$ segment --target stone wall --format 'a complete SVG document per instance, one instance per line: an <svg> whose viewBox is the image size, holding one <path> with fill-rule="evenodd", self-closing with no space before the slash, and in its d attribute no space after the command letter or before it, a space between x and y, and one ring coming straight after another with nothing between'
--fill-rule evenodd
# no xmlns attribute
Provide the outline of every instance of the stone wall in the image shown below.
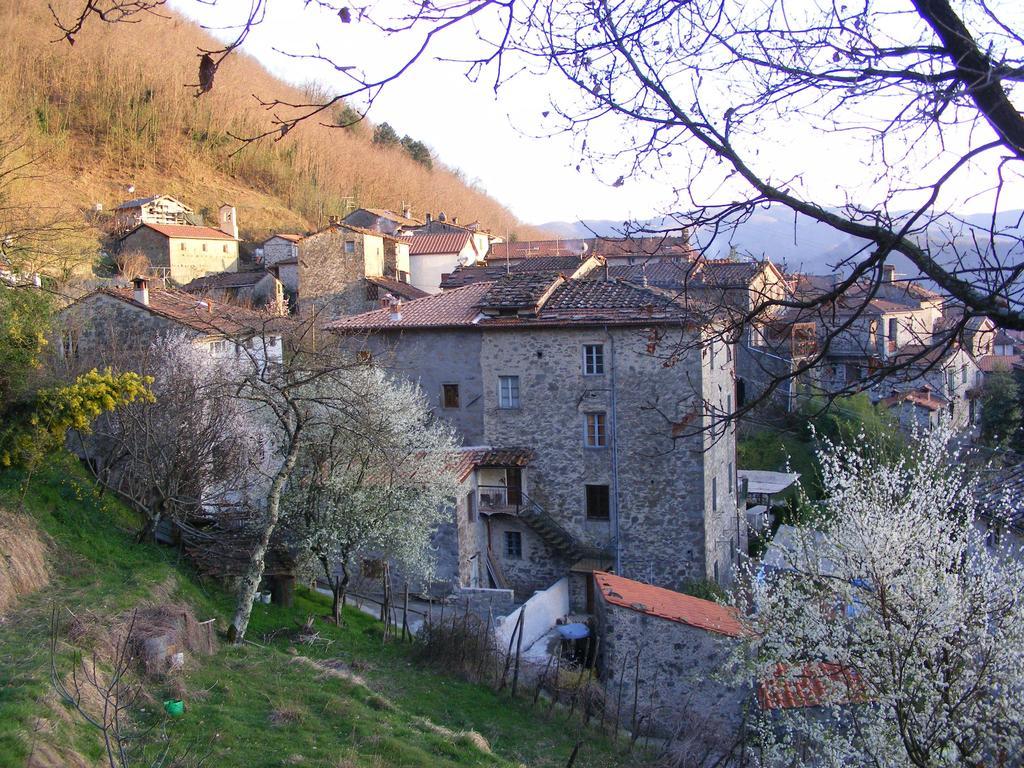
<svg viewBox="0 0 1024 768"><path fill-rule="evenodd" d="M303 314L315 311L323 313L324 320L351 313L348 308L357 303L360 310L365 302L364 269L364 237L342 228L330 228L305 238L299 245L298 292L299 311ZM346 242L352 243L352 253L345 253Z"/></svg>
<svg viewBox="0 0 1024 768"><path fill-rule="evenodd" d="M637 717L643 716L643 733L669 737L698 728L708 728L710 736L727 738L739 730L745 709L752 701L750 688L723 684L714 678L722 671L737 639L612 604L597 596L596 607L597 634L601 641L598 663L599 678L604 686L611 719L621 702L618 723L629 729L634 722L634 696L638 689ZM636 662L639 651L639 675Z"/></svg>
<svg viewBox="0 0 1024 768"><path fill-rule="evenodd" d="M273 265L280 261L292 259L298 257L298 244L287 239L275 236L268 239L263 245L263 262L267 265Z"/></svg>

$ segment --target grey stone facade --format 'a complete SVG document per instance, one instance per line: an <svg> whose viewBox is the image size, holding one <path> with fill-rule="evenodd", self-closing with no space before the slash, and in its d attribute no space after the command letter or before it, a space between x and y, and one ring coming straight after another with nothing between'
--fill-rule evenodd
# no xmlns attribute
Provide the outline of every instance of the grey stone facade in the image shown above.
<svg viewBox="0 0 1024 768"><path fill-rule="evenodd" d="M298 300L300 313L322 312L326 319L366 311L366 288L362 278L367 274L380 274L381 266L372 272L372 263L383 265L384 257L383 238L364 235L342 227L330 227L322 231L304 238L299 245L298 272Z"/></svg>
<svg viewBox="0 0 1024 768"><path fill-rule="evenodd" d="M718 679L737 640L729 636L611 603L599 597L595 607L597 633L601 640L598 667L599 678L604 687L608 718L614 719L618 708L618 721L623 727L632 728L637 719L641 719L642 733L665 737L687 735L696 728L707 728L709 738L727 740L740 730L746 708L753 705L752 688L726 684Z"/></svg>

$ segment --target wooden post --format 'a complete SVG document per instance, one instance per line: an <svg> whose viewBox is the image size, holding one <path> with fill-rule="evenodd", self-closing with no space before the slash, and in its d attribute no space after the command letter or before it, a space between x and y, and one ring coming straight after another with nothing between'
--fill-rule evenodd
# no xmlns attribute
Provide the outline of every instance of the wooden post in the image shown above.
<svg viewBox="0 0 1024 768"><path fill-rule="evenodd" d="M639 682L639 671L640 665L641 649L638 649L636 655L634 681L634 695L632 721L632 728L634 735L634 742L636 732L638 716Z"/></svg>
<svg viewBox="0 0 1024 768"><path fill-rule="evenodd" d="M539 697L541 691L554 657L549 655L547 663L543 672L538 681L533 699L533 705L537 704Z"/></svg>
<svg viewBox="0 0 1024 768"><path fill-rule="evenodd" d="M518 638L516 645L516 653L511 695L515 697L517 690L519 676L521 653L523 634L525 627L525 603L521 609L520 614Z"/></svg>
<svg viewBox="0 0 1024 768"><path fill-rule="evenodd" d="M583 678L587 670L586 663L590 650L591 637L588 634L583 661L580 665L580 671L572 696L569 714L567 720L571 718L575 710L576 704L580 694L580 690L583 682Z"/></svg>
<svg viewBox="0 0 1024 768"><path fill-rule="evenodd" d="M409 592L408 583L406 580L404 587L403 616L402 632L403 632L402 638L405 640L407 636L410 641L413 639L409 627L408 619L409 601Z"/></svg>
<svg viewBox="0 0 1024 768"><path fill-rule="evenodd" d="M624 653L620 671L615 714L615 727L613 735L613 742L617 744L621 722L621 706L623 693L625 668L627 659Z"/></svg>
<svg viewBox="0 0 1024 768"><path fill-rule="evenodd" d="M512 633L510 636L509 643L504 662L504 666L498 691L503 690L506 684L508 674L512 660L512 649L513 645L519 625L522 619L522 608Z"/></svg>

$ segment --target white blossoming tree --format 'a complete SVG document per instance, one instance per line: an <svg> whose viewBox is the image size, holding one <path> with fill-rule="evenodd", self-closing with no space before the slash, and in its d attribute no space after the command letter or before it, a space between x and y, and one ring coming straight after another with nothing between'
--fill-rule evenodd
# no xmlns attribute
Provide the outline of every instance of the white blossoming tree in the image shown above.
<svg viewBox="0 0 1024 768"><path fill-rule="evenodd" d="M326 421L317 426L313 439L308 440L286 493L283 520L291 540L322 569L333 591L333 616L338 622L357 555L373 552L398 560L408 574L429 577L432 569L431 536L444 519L458 487L454 469L457 443L449 425L433 420L422 392L412 384L391 382L379 368L367 367L349 373L349 387L363 393L344 422Z"/></svg>
<svg viewBox="0 0 1024 768"><path fill-rule="evenodd" d="M794 544L786 549L782 569L751 578L752 587L739 600L749 616L751 633L744 649L745 673L763 680L782 671L792 684L821 662L840 672L823 679L825 707L812 710L794 708L760 713L757 728L766 765L802 765L810 754L821 765L927 766L1018 765L1022 758L1021 713L1024 709L1024 567L1019 552L987 545L984 531L976 524L982 494L954 445L948 425L914 439L904 458L882 461L861 444L839 445L825 441L820 453L825 500L812 526L798 528Z"/></svg>

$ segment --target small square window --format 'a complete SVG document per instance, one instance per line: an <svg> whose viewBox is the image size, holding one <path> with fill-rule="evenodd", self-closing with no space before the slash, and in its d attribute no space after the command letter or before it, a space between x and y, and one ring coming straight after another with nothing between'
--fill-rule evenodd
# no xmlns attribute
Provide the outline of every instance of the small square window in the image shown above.
<svg viewBox="0 0 1024 768"><path fill-rule="evenodd" d="M606 421L606 414L602 412L585 413L585 446L589 448L602 448L607 446Z"/></svg>
<svg viewBox="0 0 1024 768"><path fill-rule="evenodd" d="M500 409L514 409L519 407L520 403L519 376L498 376L498 396L499 400L498 405Z"/></svg>
<svg viewBox="0 0 1024 768"><path fill-rule="evenodd" d="M344 252L347 254L355 254L355 241L345 241L344 246Z"/></svg>
<svg viewBox="0 0 1024 768"><path fill-rule="evenodd" d="M226 253L227 253L229 249L227 244L224 244L222 247L223 252Z"/></svg>
<svg viewBox="0 0 1024 768"><path fill-rule="evenodd" d="M588 376L604 374L604 365L603 344L588 344L583 346L583 373Z"/></svg>
<svg viewBox="0 0 1024 768"><path fill-rule="evenodd" d="M186 250L186 244L185 242L181 242L179 248L179 250L183 251Z"/></svg>
<svg viewBox="0 0 1024 768"><path fill-rule="evenodd" d="M460 408L460 396L458 384L442 384L442 408L455 409Z"/></svg>
<svg viewBox="0 0 1024 768"><path fill-rule="evenodd" d="M522 536L521 532L515 531L505 531L505 556L512 559L521 559L523 554L522 540Z"/></svg>
<svg viewBox="0 0 1024 768"><path fill-rule="evenodd" d="M203 252L206 252L207 250L207 245L206 243L202 243L201 248Z"/></svg>
<svg viewBox="0 0 1024 768"><path fill-rule="evenodd" d="M608 485L593 485L589 484L585 486L586 492L586 515L588 519L603 520L609 519L610 515L610 494Z"/></svg>

